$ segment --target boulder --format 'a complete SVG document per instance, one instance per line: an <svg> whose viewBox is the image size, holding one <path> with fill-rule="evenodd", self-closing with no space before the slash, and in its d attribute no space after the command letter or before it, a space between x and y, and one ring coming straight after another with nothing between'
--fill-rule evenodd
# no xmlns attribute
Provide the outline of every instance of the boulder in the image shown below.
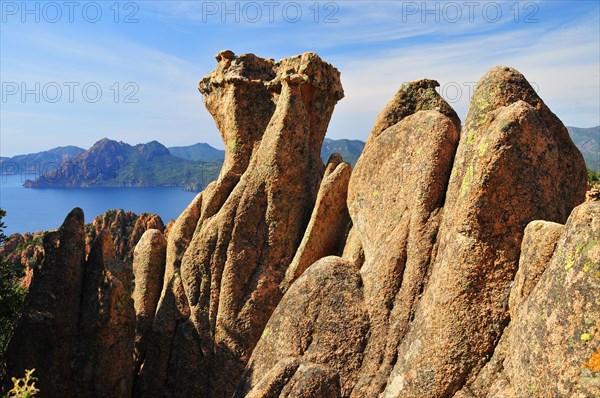
<svg viewBox="0 0 600 398"><path fill-rule="evenodd" d="M262 336L243 375L235 395L237 397L251 396L256 397L311 396L326 397L347 396L356 382L362 361L362 355L369 331L369 316L363 300L360 274L352 265L338 257L324 257L308 268L290 288L262 332ZM299 391L306 391L306 395L301 395Z"/></svg>

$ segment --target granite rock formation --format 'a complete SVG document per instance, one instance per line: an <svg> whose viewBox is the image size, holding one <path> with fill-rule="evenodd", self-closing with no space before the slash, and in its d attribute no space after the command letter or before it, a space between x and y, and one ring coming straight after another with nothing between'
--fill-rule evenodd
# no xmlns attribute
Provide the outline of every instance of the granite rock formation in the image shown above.
<svg viewBox="0 0 600 398"><path fill-rule="evenodd" d="M510 310L511 320L492 357L477 377L456 394L456 398L547 397L594 397L600 395L600 361L599 342L600 320L598 284L600 279L600 202L595 201L580 205L572 213L565 226L535 221L526 228L517 278L520 282L529 279L529 283L523 283L516 292L519 297L518 301L514 299L515 291L511 292ZM528 254L538 253L533 261Z"/></svg>
<svg viewBox="0 0 600 398"><path fill-rule="evenodd" d="M133 387L134 363L132 355L135 339L135 314L131 288L133 280L133 274L130 267L117 258L111 235L105 229L96 239L92 247L83 271L83 283L81 295L81 304L78 328L78 348L73 362L77 396L84 397L118 397L131 396Z"/></svg>
<svg viewBox="0 0 600 398"><path fill-rule="evenodd" d="M144 213L137 215L131 211L117 210L109 210L93 219L91 223L85 225L86 258L96 238L105 230L109 231L114 244L117 258L131 266L133 260L134 248L146 230L151 229L157 229L166 233L166 229L160 217L156 214ZM48 231L38 231L34 233L11 234L6 241L0 248L0 259L25 275L21 280L21 286L27 288L31 285L35 267L39 266L44 256L43 236Z"/></svg>
<svg viewBox="0 0 600 398"><path fill-rule="evenodd" d="M344 162L339 154L333 154L328 162L311 217L301 242L291 263L288 267L284 281L282 285L284 291L312 264L318 260L329 255L341 255L350 223L350 219L346 203L347 195L347 188L351 173L350 165Z"/></svg>
<svg viewBox="0 0 600 398"><path fill-rule="evenodd" d="M165 228L163 221L157 214L145 213L138 215L130 211L120 210L109 210L101 215L94 218L91 224L86 225L86 243L88 247L88 252L96 236L100 235L102 231L107 230L110 232L115 248L117 257L128 264L132 264L135 247L146 230L152 229L156 229L162 232Z"/></svg>
<svg viewBox="0 0 600 398"><path fill-rule="evenodd" d="M368 337L362 351L347 350L346 364L358 359L362 367L352 375L351 385L340 383L336 395L357 397L451 397L477 375L492 355L509 320L509 298L519 259L524 229L529 222L537 219L564 223L573 208L584 201L586 186L585 167L564 126L544 104L521 74L512 68L498 67L488 72L478 83L459 142L457 119L446 104L430 90L419 88L435 86L429 80L406 84L380 115L351 177L348 192L348 206L353 225L344 256L360 267L363 301L369 315ZM272 374L280 378L278 385L291 383L289 376L294 371L286 370L287 379L276 375L284 369L275 359L288 358L290 350L277 344L268 334L259 342L238 388L238 394L258 391L270 382L254 375ZM315 317L304 317L294 323L294 305L285 296L264 330L272 334L275 327L279 336L293 336L299 333L309 339L317 329ZM538 264L548 258L548 249L527 258L512 301L520 301L541 271ZM344 380L335 360L321 355L309 363L332 374L330 380ZM327 345L338 347L347 343L344 333ZM305 354L296 352L293 356L305 364ZM318 352L319 348L313 341L309 349ZM333 265L344 260L328 258ZM256 396L284 396L265 393ZM365 259L360 260L360 247Z"/></svg>
<svg viewBox="0 0 600 398"><path fill-rule="evenodd" d="M412 325L399 350L399 356L383 396L396 397L415 397L450 396L479 371L493 351L509 319L508 302L511 284L517 269L523 232L528 222L538 219L564 223L573 207L583 202L587 184L582 156L571 141L567 131L560 121L544 104L523 76L512 68L495 67L479 81L472 99L462 133L446 195L443 217L437 239L437 255L431 266L431 274Z"/></svg>
<svg viewBox="0 0 600 398"><path fill-rule="evenodd" d="M378 117L354 170L335 154L325 167L319 153L333 107L344 96L338 71L312 52L278 61L224 51L217 55L218 66L198 86L226 144L226 159L218 179L199 194L169 228L166 238L148 222L137 236L132 269L120 261L106 223L100 226L86 262L83 215L75 209L59 230L44 235L45 254L32 283L24 317L11 344L10 371L18 375L26 366L41 369L40 389L63 397L69 384L84 396L147 397L199 396L213 398L341 397L466 398L584 397L600 395L600 293L600 202L584 202L587 186L585 163L559 119L551 112L520 73L510 67L494 67L479 81L463 127L455 112L435 91L438 82L425 79L404 84ZM31 329L37 326L59 330L54 337ZM55 296L65 286L66 295Z"/></svg>
<svg viewBox="0 0 600 398"><path fill-rule="evenodd" d="M37 386L51 396L68 396L72 386L64 382L75 380L71 364L77 345L78 325L85 258L84 216L81 209L74 209L66 218L60 229L45 233L43 240L45 255L41 267L34 268L34 277L26 299L22 316L15 330L7 351L7 376L23 375L25 369L36 369L36 375L39 379ZM4 385L9 381L5 380Z"/></svg>

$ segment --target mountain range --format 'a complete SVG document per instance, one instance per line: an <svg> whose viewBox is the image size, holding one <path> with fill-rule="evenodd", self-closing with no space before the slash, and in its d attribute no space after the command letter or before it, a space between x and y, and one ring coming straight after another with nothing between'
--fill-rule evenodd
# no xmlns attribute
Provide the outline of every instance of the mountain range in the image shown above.
<svg viewBox="0 0 600 398"><path fill-rule="evenodd" d="M206 143L198 143L188 146L181 146L169 147L168 149L171 154L177 157L188 160L204 162L209 162L216 161L223 162L225 155L225 151L223 150L217 149Z"/></svg>
<svg viewBox="0 0 600 398"><path fill-rule="evenodd" d="M45 151L34 153L18 155L11 157L0 157L0 164L6 164L11 163L20 165L24 164L28 165L34 165L54 163L61 164L85 151L85 149L75 146L59 146ZM3 167L2 172L6 171Z"/></svg>
<svg viewBox="0 0 600 398"><path fill-rule="evenodd" d="M216 178L225 155L225 151L213 147L206 143L198 143L187 146L166 147L156 141L132 146L125 143L104 138L96 143L88 150L75 146L62 146L41 152L0 158L0 165L4 174L21 173L20 167L26 169L28 174L35 172L39 176L34 180L28 180L24 185L30 188L112 186L182 186L190 190L200 190ZM591 170L600 171L600 126L588 128L567 127L573 141L583 155L587 166ZM357 140L325 138L321 150L321 157L325 163L333 152L341 153L343 159L354 167L365 145L363 141Z"/></svg>
<svg viewBox="0 0 600 398"><path fill-rule="evenodd" d="M349 163L354 167L365 145L365 142L358 140L341 139L337 140L326 138L325 137L321 151L321 157L325 163L332 153L339 153L345 161Z"/></svg>
<svg viewBox="0 0 600 398"><path fill-rule="evenodd" d="M571 127L567 126L567 128L573 141L581 152L588 168L597 172L600 172L600 126L597 126L589 128L585 128Z"/></svg>

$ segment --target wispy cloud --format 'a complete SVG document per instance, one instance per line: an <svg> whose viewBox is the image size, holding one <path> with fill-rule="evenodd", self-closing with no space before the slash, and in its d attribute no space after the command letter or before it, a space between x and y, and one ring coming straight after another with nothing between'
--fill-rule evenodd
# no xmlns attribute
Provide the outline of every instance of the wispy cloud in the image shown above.
<svg viewBox="0 0 600 398"><path fill-rule="evenodd" d="M2 59L2 81L23 84L30 90L40 84L42 99L36 103L34 95L27 95L24 102L19 94L9 97L2 105L2 155L45 149L53 145L75 144L87 147L97 140L105 136L135 143L156 139L169 145L207 141L216 147L222 145L211 118L203 108L201 97L196 88L200 76L197 66L184 59L119 38L109 38L93 43L77 37L50 33L45 35L25 34L20 42L20 56ZM97 103L91 103L83 97L82 88L85 83L94 83L102 89L102 97ZM50 83L62 87L62 99L56 103L45 102L43 88ZM77 83L73 93L73 102L68 101L69 89L65 84L71 82ZM138 103L125 103L125 96L138 90L132 98ZM126 90L125 83L133 83Z"/></svg>
<svg viewBox="0 0 600 398"><path fill-rule="evenodd" d="M509 65L519 69L538 90L541 97L567 125L588 126L600 124L600 106L598 94L600 87L598 48L600 38L594 40L590 39L598 36L598 16L592 16L559 28L549 30L537 25L525 35L521 32L502 32L490 35L465 38L459 43L425 44L397 51L380 51L368 58L340 57L336 60L338 64L344 65L342 77L347 97L339 105L333 117L329 133L332 137L339 138L350 135L365 139L378 112L393 95L401 83L426 77L438 80L441 85L440 91L457 111L463 120L466 115L470 93L474 84L490 68L497 65Z"/></svg>

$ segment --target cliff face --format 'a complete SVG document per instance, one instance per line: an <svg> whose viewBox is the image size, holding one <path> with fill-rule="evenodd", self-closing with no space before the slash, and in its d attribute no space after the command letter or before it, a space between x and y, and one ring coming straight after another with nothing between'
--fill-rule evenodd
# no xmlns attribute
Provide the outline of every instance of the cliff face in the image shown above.
<svg viewBox="0 0 600 398"><path fill-rule="evenodd" d="M199 194L169 229L168 238L151 228L140 239L133 257L134 291L130 299L131 268L119 266L111 240L100 223L90 256L71 255L84 239L70 221L51 237L59 234L41 269L54 275L33 279L28 306L10 349L17 353L29 340L33 321L61 325L61 344L47 335L38 346L24 348L27 360L12 360L9 371L17 375L25 367L36 367L48 392L60 391L60 385L90 385L96 396L305 397L499 397L596 396L600 394L598 273L600 268L598 202L583 203L587 186L585 165L566 130L518 71L507 67L494 67L478 83L463 127L452 108L435 91L438 82L426 79L404 84L380 114L354 170L335 154L325 167L318 156L332 110L343 94L338 71L311 52L277 62L249 54L238 56L227 50L217 55L218 66L198 86L226 144L226 158L219 178ZM70 285L55 307L65 309L70 299L82 307L48 319L33 314L55 312L50 293L60 283ZM40 359L48 349L65 363ZM108 357L114 358L114 367L104 366ZM51 264L68 263L62 272Z"/></svg>
<svg viewBox="0 0 600 398"><path fill-rule="evenodd" d="M33 279L25 303L25 307L7 351L7 371L9 375L21 375L24 369L35 368L39 375L38 387L49 397L68 396L100 397L131 396L134 372L132 355L135 336L135 315L131 293L131 288L133 280L130 267L117 259L111 237L106 230L94 240L89 256L86 261L84 222L83 212L77 208L69 214L60 228L46 233L43 238L44 255L41 264L33 270Z"/></svg>

